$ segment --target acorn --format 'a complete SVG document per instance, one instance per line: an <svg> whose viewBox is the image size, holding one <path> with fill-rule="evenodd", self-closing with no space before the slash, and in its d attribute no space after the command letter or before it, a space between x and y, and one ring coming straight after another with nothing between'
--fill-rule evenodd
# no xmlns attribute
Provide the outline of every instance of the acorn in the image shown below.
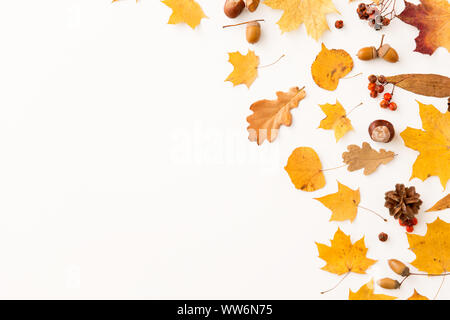
<svg viewBox="0 0 450 320"><path fill-rule="evenodd" d="M374 59L378 57L378 53L376 48L372 46L373 47L365 47L359 50L357 54L358 58L361 60L365 60L365 61Z"/></svg>
<svg viewBox="0 0 450 320"><path fill-rule="evenodd" d="M385 278L378 280L377 283L379 286L385 289L396 289L400 288L400 283L396 280L389 278Z"/></svg>
<svg viewBox="0 0 450 320"><path fill-rule="evenodd" d="M259 6L260 0L246 0L246 5L247 9L251 12L254 12L257 8Z"/></svg>
<svg viewBox="0 0 450 320"><path fill-rule="evenodd" d="M393 63L395 63L399 61L399 58L398 54L395 49L394 49L388 44L384 44L379 48L377 52L379 57L383 58L386 61Z"/></svg>
<svg viewBox="0 0 450 320"><path fill-rule="evenodd" d="M395 131L393 126L389 121L385 120L375 120L370 124L368 129L369 133L370 136L373 141L380 142L388 143L388 142L392 141L395 135Z"/></svg>
<svg viewBox="0 0 450 320"><path fill-rule="evenodd" d="M261 26L257 21L253 21L253 22L248 23L246 29L246 37L247 41L251 44L253 44L259 41L261 34Z"/></svg>
<svg viewBox="0 0 450 320"><path fill-rule="evenodd" d="M244 0L226 0L224 7L224 13L230 18L235 18L240 15L240 14L243 10L245 8L245 4Z"/></svg>
<svg viewBox="0 0 450 320"><path fill-rule="evenodd" d="M396 273L404 277L409 275L410 274L410 270L409 269L405 264L398 260L394 259L391 259L387 261L391 269Z"/></svg>

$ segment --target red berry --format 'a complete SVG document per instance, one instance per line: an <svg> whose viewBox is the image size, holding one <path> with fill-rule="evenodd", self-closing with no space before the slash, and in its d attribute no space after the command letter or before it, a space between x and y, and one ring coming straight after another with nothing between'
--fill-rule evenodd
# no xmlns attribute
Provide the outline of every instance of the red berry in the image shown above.
<svg viewBox="0 0 450 320"><path fill-rule="evenodd" d="M382 23L384 26L388 26L390 23L390 19L388 18L384 18L382 22Z"/></svg>
<svg viewBox="0 0 450 320"><path fill-rule="evenodd" d="M406 229L406 231L410 233L411 232L413 232L414 228L413 226L407 226Z"/></svg>
<svg viewBox="0 0 450 320"><path fill-rule="evenodd" d="M372 91L375 90L376 86L377 86L376 83L371 83L373 82L369 83L368 88L368 89Z"/></svg>
<svg viewBox="0 0 450 320"><path fill-rule="evenodd" d="M372 75L369 76L368 79L370 83L376 83L377 79L377 76L376 76L372 74Z"/></svg>
<svg viewBox="0 0 450 320"><path fill-rule="evenodd" d="M344 24L345 23L341 20L337 20L335 23L335 27L338 29L339 29L343 28Z"/></svg>
<svg viewBox="0 0 450 320"><path fill-rule="evenodd" d="M405 226L406 224L402 221L404 220L399 219L399 223L401 226Z"/></svg>
<svg viewBox="0 0 450 320"><path fill-rule="evenodd" d="M397 108L397 104L395 102L391 102L389 105L389 109L393 111L395 111Z"/></svg>
<svg viewBox="0 0 450 320"><path fill-rule="evenodd" d="M378 96L378 92L374 90L372 90L370 94L370 95L372 98L376 98Z"/></svg>
<svg viewBox="0 0 450 320"><path fill-rule="evenodd" d="M389 105L389 101L385 100L382 100L380 103L380 107L383 108L388 108Z"/></svg>
<svg viewBox="0 0 450 320"><path fill-rule="evenodd" d="M392 98L392 94L388 93L385 93L384 95L384 99L388 101L390 101Z"/></svg>
<svg viewBox="0 0 450 320"><path fill-rule="evenodd" d="M413 226L414 225L417 225L418 221L416 217L414 217L412 221Z"/></svg>
<svg viewBox="0 0 450 320"><path fill-rule="evenodd" d="M384 86L380 85L379 84L376 88L376 89L378 93L382 93L384 90Z"/></svg>

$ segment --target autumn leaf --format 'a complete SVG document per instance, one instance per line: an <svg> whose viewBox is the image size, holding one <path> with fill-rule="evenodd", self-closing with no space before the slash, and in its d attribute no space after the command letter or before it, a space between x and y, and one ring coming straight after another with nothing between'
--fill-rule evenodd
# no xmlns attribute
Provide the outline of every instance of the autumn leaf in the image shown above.
<svg viewBox="0 0 450 320"><path fill-rule="evenodd" d="M416 255L416 259L411 264L420 270L432 274L440 274L444 272L450 271L450 224L438 218L433 223L427 224L427 233L423 236L412 234L407 234L407 236L410 248Z"/></svg>
<svg viewBox="0 0 450 320"><path fill-rule="evenodd" d="M450 112L442 113L432 105L424 105L418 101L423 130L408 127L400 134L403 139L406 146L420 152L414 164L411 179L416 177L423 181L431 176L438 176L444 189L450 177Z"/></svg>
<svg viewBox="0 0 450 320"><path fill-rule="evenodd" d="M428 212L444 210L450 208L450 194L447 194L446 196L437 202L434 206L427 210L425 211Z"/></svg>
<svg viewBox="0 0 450 320"><path fill-rule="evenodd" d="M320 258L326 261L326 265L320 269L339 275L340 275L350 272L361 274L365 274L367 269L377 261L366 257L367 249L364 242L364 237L352 244L349 234L348 236L338 228L331 241L331 246L329 246L316 242Z"/></svg>
<svg viewBox="0 0 450 320"><path fill-rule="evenodd" d="M283 10L283 15L277 23L282 31L283 32L287 32L295 30L303 23L305 24L307 34L316 40L320 38L325 31L330 30L326 19L326 15L332 13L339 13L331 0L266 0L264 3L268 6L274 9Z"/></svg>
<svg viewBox="0 0 450 320"><path fill-rule="evenodd" d="M200 24L202 18L207 18L199 4L194 0L163 0L162 2L173 10L173 12L169 19L168 24L172 24L185 23L189 25L193 29Z"/></svg>
<svg viewBox="0 0 450 320"><path fill-rule="evenodd" d="M348 164L348 171L352 172L364 168L364 175L369 175L375 171L381 164L386 164L393 160L395 155L394 152L382 149L378 152L372 148L367 142L363 142L362 147L355 145L350 145L347 147L348 151L343 153L342 156L344 163Z"/></svg>
<svg viewBox="0 0 450 320"><path fill-rule="evenodd" d="M393 76L386 77L386 81L395 85L396 86L408 91L418 94L426 96L437 97L446 97L450 96L450 78L441 75L433 74L402 74Z"/></svg>
<svg viewBox="0 0 450 320"><path fill-rule="evenodd" d="M397 297L381 294L375 294L374 291L374 284L373 279L367 283L360 288L357 292L353 292L349 289L349 300L393 300L397 299Z"/></svg>
<svg viewBox="0 0 450 320"><path fill-rule="evenodd" d="M250 50L245 56L238 52L229 53L229 62L234 66L234 70L232 72L225 81L229 81L233 83L233 87L244 83L249 89L257 77L259 61L259 57L255 55L254 51Z"/></svg>
<svg viewBox="0 0 450 320"><path fill-rule="evenodd" d="M416 290L415 288L414 291L414 292L412 296L407 299L408 300L429 300L426 296L420 295Z"/></svg>
<svg viewBox="0 0 450 320"><path fill-rule="evenodd" d="M359 202L360 204L360 194L359 189L353 190L346 186L338 182L338 192L324 196L320 198L314 198L323 204L326 207L332 211L330 221L341 221L348 220L352 221L356 218Z"/></svg>
<svg viewBox="0 0 450 320"><path fill-rule="evenodd" d="M287 164L285 168L290 177L292 182L295 186L298 189L309 192L323 188L325 185L325 178L322 171L322 165L320 159L314 149L307 147L300 147L295 149L289 157Z"/></svg>
<svg viewBox="0 0 450 320"><path fill-rule="evenodd" d="M290 126L292 122L292 117L290 110L297 107L299 103L306 95L305 90L294 87L287 92L276 92L277 100L261 100L252 104L250 108L254 113L247 117L249 137L249 141L256 141L258 145L262 144L266 139L270 142L274 141L278 134L279 129L281 125Z"/></svg>
<svg viewBox="0 0 450 320"><path fill-rule="evenodd" d="M319 127L320 128L328 130L334 130L336 142L337 142L349 131L353 129L351 122L346 116L346 112L342 105L336 99L336 104L332 105L333 104L328 104L320 105L320 109L328 116L321 121Z"/></svg>
<svg viewBox="0 0 450 320"><path fill-rule="evenodd" d="M414 51L431 55L439 47L445 47L450 53L450 5L448 0L420 0L421 4L416 5L409 2L405 1L405 8L403 12L396 16L402 21L419 29L419 36L415 39L416 47Z"/></svg>
<svg viewBox="0 0 450 320"><path fill-rule="evenodd" d="M335 90L337 87L340 79L348 74L353 68L353 60L349 54L345 50L339 49L328 50L324 44L322 44L322 49L311 66L311 71L313 79L318 86L324 89L331 91Z"/></svg>

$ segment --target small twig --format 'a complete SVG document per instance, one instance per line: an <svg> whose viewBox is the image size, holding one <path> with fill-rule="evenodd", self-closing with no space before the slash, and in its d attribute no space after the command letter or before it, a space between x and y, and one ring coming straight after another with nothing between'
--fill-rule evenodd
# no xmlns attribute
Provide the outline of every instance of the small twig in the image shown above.
<svg viewBox="0 0 450 320"><path fill-rule="evenodd" d="M346 116L348 116L357 108L362 105L363 105L363 102L361 102L361 103L352 108L350 111L346 113Z"/></svg>
<svg viewBox="0 0 450 320"><path fill-rule="evenodd" d="M443 277L440 285L439 288L434 297L433 300L437 300L436 299L444 283L445 279L445 277Z"/></svg>
<svg viewBox="0 0 450 320"><path fill-rule="evenodd" d="M283 58L285 57L285 54L284 54L274 62L270 64L257 67L259 69L268 67L273 65L277 63Z"/></svg>
<svg viewBox="0 0 450 320"><path fill-rule="evenodd" d="M254 22L262 22L265 20L263 19L255 19L257 20L252 20L248 21L235 24L230 25L226 25L222 27L225 28L237 26L246 24Z"/></svg>
<svg viewBox="0 0 450 320"><path fill-rule="evenodd" d="M358 207L366 210L376 215L386 222L387 222L387 219L382 216L378 213L368 208L364 207L360 205L358 205Z"/></svg>
<svg viewBox="0 0 450 320"><path fill-rule="evenodd" d="M319 170L323 172L324 171L328 171L337 169L347 166L347 164L346 164L336 167L324 169Z"/></svg>
<svg viewBox="0 0 450 320"><path fill-rule="evenodd" d="M359 73L355 75L343 78L342 79L342 80L351 79L355 77L359 76L363 74L361 71L360 73Z"/></svg>
<svg viewBox="0 0 450 320"><path fill-rule="evenodd" d="M403 283L411 274L409 274L406 276L400 281L399 285L400 287Z"/></svg>
<svg viewBox="0 0 450 320"><path fill-rule="evenodd" d="M328 292L333 290L340 285L351 272L352 271L348 271L339 281L336 285L329 289L321 292L319 293L324 294Z"/></svg>
<svg viewBox="0 0 450 320"><path fill-rule="evenodd" d="M384 41L385 34L383 34L382 37L379 48L378 47L378 51L382 46Z"/></svg>

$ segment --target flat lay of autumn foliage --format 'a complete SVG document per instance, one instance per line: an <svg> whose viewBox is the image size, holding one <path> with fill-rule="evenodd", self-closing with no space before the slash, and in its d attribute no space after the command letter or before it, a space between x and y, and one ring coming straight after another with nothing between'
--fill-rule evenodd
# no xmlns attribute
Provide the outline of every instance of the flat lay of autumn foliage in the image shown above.
<svg viewBox="0 0 450 320"><path fill-rule="evenodd" d="M340 182L327 180L327 171L339 168L323 168L321 159L314 148L300 145L291 152L284 169L298 192L313 192L330 183L337 192L310 199L326 207L330 213L329 220L337 223L348 220L352 222L361 214L368 214L387 223L396 223L402 226L401 232L406 232L410 250L415 256L414 261L399 261L393 257L388 261L379 261L366 246L364 237L354 242L338 226L329 243L316 243L319 257L325 263L322 270L336 275L336 283L330 283L330 288L316 288L324 294L339 285L344 286L346 277L352 274L364 274L375 263L388 264L392 272L381 279L366 279L357 291L348 290L349 300L395 300L397 291L409 277L445 277L450 274L450 224L437 217L435 221L428 224L425 236L414 234L414 226L420 222L420 216L433 212L450 215L450 195L447 190L450 172L450 79L444 74L417 74L407 73L386 75L354 75L367 82L371 98L382 97L376 102L382 108L393 111L397 109L394 92L401 89L409 93L418 102L410 109L421 118L421 127L412 125L397 133L394 124L382 119L373 121L363 135L368 138L360 145L348 145L343 155L334 155L337 162L342 157L341 167L346 167L345 174L362 174L368 176L376 173L379 166L388 166L398 155L389 150L389 142L398 134L406 147L417 151L418 155L413 163L404 163L404 167L411 172L410 180L395 184L393 178L391 190L385 190L385 212L376 212L363 205L367 195ZM305 61L316 85L325 90L338 92L340 82L348 78L354 67L354 58L369 62L374 59L382 59L386 64L395 63L400 59L396 50L384 41L384 34L379 45L363 47L356 56L349 53L343 48L330 48L319 40L325 32L344 27L344 21L338 19L334 26L329 26L326 18L328 14L338 12L332 0L222 0L217 2L229 19L235 19L243 10L256 11L262 4L280 12L282 16L277 23L280 33L290 32L304 25L306 34L322 45L314 61ZM436 49L442 47L450 51L450 3L446 0L420 0L420 5L401 0L380 0L376 1L344 0L356 10L355 17L375 30L387 30L392 19L418 28L415 51L431 59ZM249 106L249 115L246 119L249 143L264 144L277 143L283 133L283 126L291 127L293 115L290 110L297 108L307 96L308 89L293 84L290 88L281 88L267 93L266 99L255 102ZM337 99L318 106L325 115L316 128L337 142L350 131L355 130L352 124L352 112L358 112L358 106L345 106ZM260 58L253 47L246 52L228 52L228 60L234 69L224 80L234 86L245 85L249 90L260 75ZM196 0L164 0L160 2L173 10L168 20L168 24L185 24L194 30L208 17ZM432 176L438 177L442 188L442 195L430 200L434 205L429 208L423 208L421 197L412 184L424 181ZM249 43L256 44L262 32L261 19L226 25L226 29L242 25ZM426 300L434 298L421 295L421 288L415 288L408 300ZM441 105L426 104L426 97L441 98ZM375 293L377 286L392 290L392 295ZM387 241L388 234L380 233L379 241ZM402 10L398 11L398 3L402 3ZM413 266L418 272L409 271ZM276 68L276 60L270 67Z"/></svg>

